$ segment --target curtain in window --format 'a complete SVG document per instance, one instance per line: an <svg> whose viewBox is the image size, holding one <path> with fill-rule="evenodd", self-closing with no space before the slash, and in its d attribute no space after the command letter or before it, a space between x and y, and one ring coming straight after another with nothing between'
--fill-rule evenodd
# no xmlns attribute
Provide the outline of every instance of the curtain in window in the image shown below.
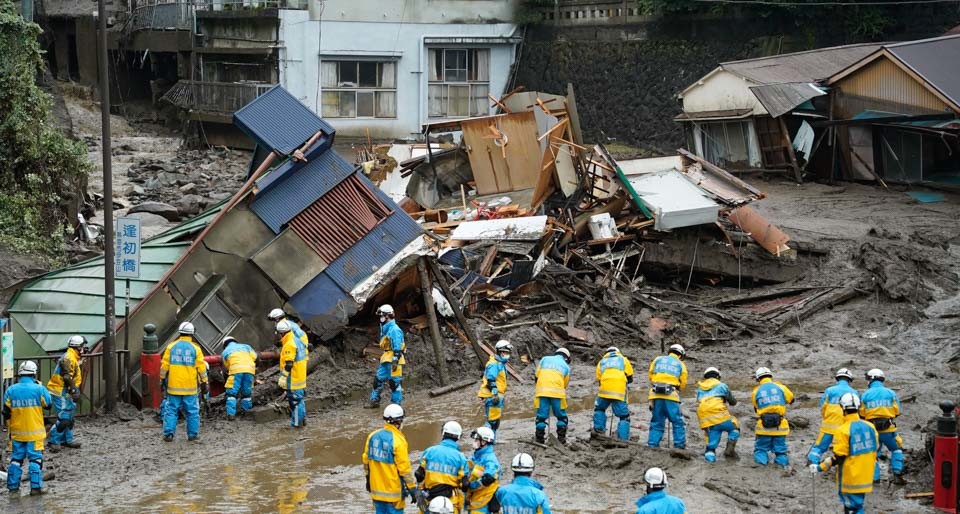
<svg viewBox="0 0 960 514"><path fill-rule="evenodd" d="M430 85L428 89L428 115L432 117L441 117L445 115L444 100L444 85L436 84L434 85Z"/></svg>
<svg viewBox="0 0 960 514"><path fill-rule="evenodd" d="M489 110L490 110L488 97L489 87L488 85L475 84L471 86L471 116L484 116L490 114Z"/></svg>
<svg viewBox="0 0 960 514"><path fill-rule="evenodd" d="M476 51L476 80L483 82L489 81L489 58L490 54L488 49L480 49Z"/></svg>
<svg viewBox="0 0 960 514"><path fill-rule="evenodd" d="M395 79L396 75L396 71L395 63L391 62L381 63L381 68L380 87L385 88L392 88L396 87L396 83Z"/></svg>
<svg viewBox="0 0 960 514"><path fill-rule="evenodd" d="M447 116L454 117L465 117L470 115L470 110L469 106L470 100L469 86L465 85L461 86L447 85L448 103L448 109Z"/></svg>
<svg viewBox="0 0 960 514"><path fill-rule="evenodd" d="M376 96L376 117L381 118L396 118L396 92L377 91Z"/></svg>
<svg viewBox="0 0 960 514"><path fill-rule="evenodd" d="M442 74L442 50L434 49L428 49L429 75L429 81L439 81Z"/></svg>
<svg viewBox="0 0 960 514"><path fill-rule="evenodd" d="M337 67L337 61L323 61L321 64L321 88L334 88L338 86Z"/></svg>
<svg viewBox="0 0 960 514"><path fill-rule="evenodd" d="M321 117L340 117L339 106L339 99L340 97L339 92L333 91L324 91L321 96L322 102Z"/></svg>

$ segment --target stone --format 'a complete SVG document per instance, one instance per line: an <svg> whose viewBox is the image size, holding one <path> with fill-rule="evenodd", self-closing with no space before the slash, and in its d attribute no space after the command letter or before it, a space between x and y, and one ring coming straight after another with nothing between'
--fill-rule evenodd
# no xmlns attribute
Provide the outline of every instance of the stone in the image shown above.
<svg viewBox="0 0 960 514"><path fill-rule="evenodd" d="M173 173L164 171L157 174L157 178L163 185L170 186L176 185L187 182L188 178L186 175L179 173Z"/></svg>
<svg viewBox="0 0 960 514"><path fill-rule="evenodd" d="M231 197L234 193L224 192L212 192L208 194L208 199L210 197L211 203L215 203Z"/></svg>
<svg viewBox="0 0 960 514"><path fill-rule="evenodd" d="M123 195L126 196L143 195L145 192L145 188L135 184L131 184L124 188L122 192Z"/></svg>
<svg viewBox="0 0 960 514"><path fill-rule="evenodd" d="M197 186L194 182L190 182L179 187L180 192L186 195L196 194L197 190Z"/></svg>
<svg viewBox="0 0 960 514"><path fill-rule="evenodd" d="M192 216L200 213L206 202L204 198L198 195L192 194L188 194L176 199L173 203L182 216Z"/></svg>
<svg viewBox="0 0 960 514"><path fill-rule="evenodd" d="M178 221L180 218L180 214L177 208L169 204L161 202L154 202L145 202L131 208L127 213L137 213L144 212L161 216L167 220L172 221Z"/></svg>

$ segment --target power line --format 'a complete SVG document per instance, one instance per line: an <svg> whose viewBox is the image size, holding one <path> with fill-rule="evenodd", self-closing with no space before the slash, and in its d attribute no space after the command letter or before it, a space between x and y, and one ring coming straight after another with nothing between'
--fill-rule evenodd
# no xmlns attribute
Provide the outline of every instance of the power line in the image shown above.
<svg viewBox="0 0 960 514"><path fill-rule="evenodd" d="M697 2L710 3L767 5L774 6L888 6L922 4L936 4L955 3L960 4L960 0L913 0L883 1L871 0L859 1L853 0L848 2L840 1L812 1L808 2L798 1L754 0L693 0Z"/></svg>

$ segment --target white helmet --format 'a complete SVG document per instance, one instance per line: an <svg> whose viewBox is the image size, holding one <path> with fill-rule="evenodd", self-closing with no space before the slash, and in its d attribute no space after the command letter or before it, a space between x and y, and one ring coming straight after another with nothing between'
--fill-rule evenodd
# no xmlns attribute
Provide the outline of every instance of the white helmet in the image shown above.
<svg viewBox="0 0 960 514"><path fill-rule="evenodd" d="M839 404L844 412L849 411L856 411L860 409L861 402L857 394L853 393L845 393L840 397Z"/></svg>
<svg viewBox="0 0 960 514"><path fill-rule="evenodd" d="M845 368L841 368L836 372L835 377L836 379L845 378L852 383L853 380L853 373L849 369Z"/></svg>
<svg viewBox="0 0 960 514"><path fill-rule="evenodd" d="M471 437L486 443L491 443L495 442L495 434L492 429L486 426L481 426L476 429L471 433Z"/></svg>
<svg viewBox="0 0 960 514"><path fill-rule="evenodd" d="M290 323L286 320L282 320L277 323L275 328L278 333L283 334L291 331Z"/></svg>
<svg viewBox="0 0 960 514"><path fill-rule="evenodd" d="M195 334L195 328L193 324L189 322L184 322L179 325L178 332L183 335L191 335L191 336Z"/></svg>
<svg viewBox="0 0 960 514"><path fill-rule="evenodd" d="M519 453L512 459L511 468L514 472L525 473L533 473L535 465L533 457L526 453Z"/></svg>
<svg viewBox="0 0 960 514"><path fill-rule="evenodd" d="M685 356L685 350L683 346L679 344L674 344L669 347L669 353L675 353L682 358L683 357Z"/></svg>
<svg viewBox="0 0 960 514"><path fill-rule="evenodd" d="M426 513L437 514L454 514L454 505L449 498L442 496L438 496L429 501Z"/></svg>
<svg viewBox="0 0 960 514"><path fill-rule="evenodd" d="M383 419L386 421L391 423L402 422L405 414L403 408L398 404L390 404L383 410Z"/></svg>
<svg viewBox="0 0 960 514"><path fill-rule="evenodd" d="M27 375L31 375L36 376L38 368L36 362L28 360L23 362L19 365L18 372L18 376Z"/></svg>
<svg viewBox="0 0 960 514"><path fill-rule="evenodd" d="M708 367L708 368L704 370L703 375L704 378L710 378L710 374L715 374L717 379L721 378L721 375L719 369L715 367Z"/></svg>
<svg viewBox="0 0 960 514"><path fill-rule="evenodd" d="M274 308L268 313L267 318L268 320L276 322L286 316L285 312L279 308Z"/></svg>
<svg viewBox="0 0 960 514"><path fill-rule="evenodd" d="M773 375L770 369L766 367L761 367L756 370L755 375L755 379L758 381L765 377L772 377Z"/></svg>
<svg viewBox="0 0 960 514"><path fill-rule="evenodd" d="M393 315L395 312L393 307L389 304L384 304L379 307L376 311L377 315Z"/></svg>
<svg viewBox="0 0 960 514"><path fill-rule="evenodd" d="M555 353L561 355L568 361L570 360L571 356L570 352L566 348L560 347L562 348L557 349Z"/></svg>
<svg viewBox="0 0 960 514"><path fill-rule="evenodd" d="M225 336L222 340L222 344L225 346L229 344L231 342L239 342L234 337L230 336Z"/></svg>
<svg viewBox="0 0 960 514"><path fill-rule="evenodd" d="M87 342L86 337L79 335L74 335L69 338L68 343L68 347L73 348L82 348L86 346Z"/></svg>
<svg viewBox="0 0 960 514"><path fill-rule="evenodd" d="M607 348L605 352L606 353L620 353L620 350L616 347L610 346L612 347Z"/></svg>
<svg viewBox="0 0 960 514"><path fill-rule="evenodd" d="M501 339L496 343L495 347L496 353L506 352L508 353L512 352L513 348L512 344L507 340Z"/></svg>
<svg viewBox="0 0 960 514"><path fill-rule="evenodd" d="M665 472L661 468L653 467L646 470L644 474L644 480L647 484L649 490L656 490L665 488L668 484Z"/></svg>
<svg viewBox="0 0 960 514"><path fill-rule="evenodd" d="M882 382L885 381L885 377L884 372L880 369L875 368L870 370L866 373L866 380L871 381L878 380Z"/></svg>
<svg viewBox="0 0 960 514"><path fill-rule="evenodd" d="M459 440L462 435L463 430L461 426L458 422L454 421L448 421L443 425L442 430L442 436L453 436L455 440Z"/></svg>

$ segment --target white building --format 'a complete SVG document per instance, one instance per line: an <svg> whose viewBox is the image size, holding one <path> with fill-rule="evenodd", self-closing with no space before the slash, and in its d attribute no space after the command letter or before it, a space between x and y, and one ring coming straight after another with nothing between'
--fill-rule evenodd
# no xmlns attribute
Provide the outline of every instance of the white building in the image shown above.
<svg viewBox="0 0 960 514"><path fill-rule="evenodd" d="M517 26L511 22L518 0L312 0L310 10L280 10L280 45L279 68L281 85L333 125L341 135L365 136L368 128L371 137L412 139L421 133L422 123L489 114L491 110L488 94L496 98L503 94L511 74L520 37Z"/></svg>

